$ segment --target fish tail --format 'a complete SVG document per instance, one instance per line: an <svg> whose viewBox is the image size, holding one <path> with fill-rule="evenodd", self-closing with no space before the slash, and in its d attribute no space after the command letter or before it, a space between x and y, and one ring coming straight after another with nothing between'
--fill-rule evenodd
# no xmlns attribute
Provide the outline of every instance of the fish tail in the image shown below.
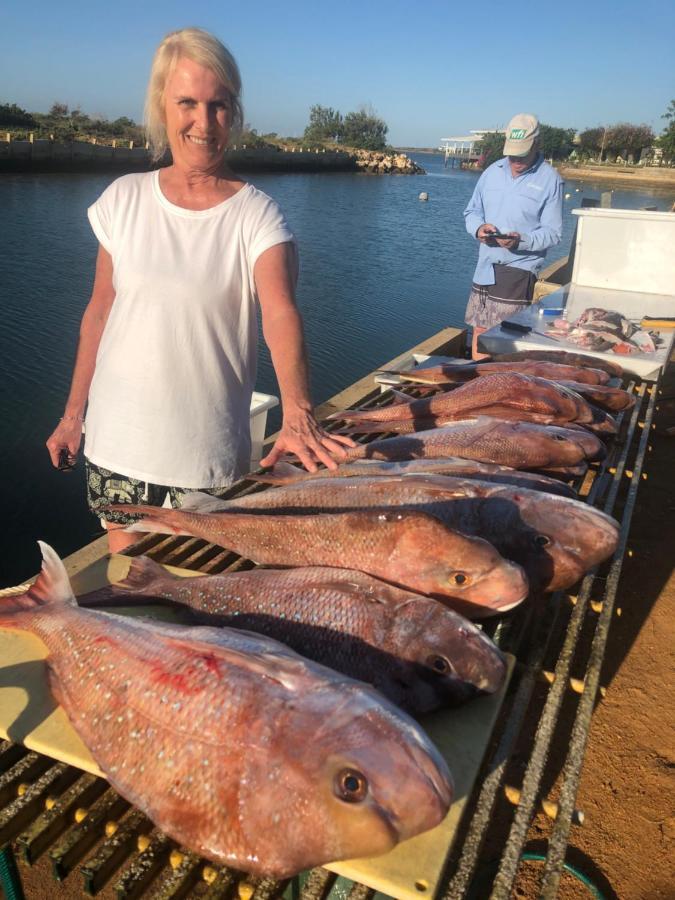
<svg viewBox="0 0 675 900"><path fill-rule="evenodd" d="M118 587L129 591L134 591L147 592L158 579L164 579L173 577L161 566L148 557L144 556L132 558L127 576L116 584Z"/></svg>
<svg viewBox="0 0 675 900"><path fill-rule="evenodd" d="M397 418L412 417L412 413L408 416L404 416L402 409L405 405L409 407L413 399L406 396L405 403L402 401L393 403L386 406L367 408L344 410L333 413L326 417L330 420L341 420L354 422L371 421L387 421L388 419Z"/></svg>
<svg viewBox="0 0 675 900"><path fill-rule="evenodd" d="M391 391L393 398L393 403L389 406L394 406L404 404L410 404L412 398L403 392L392 388Z"/></svg>
<svg viewBox="0 0 675 900"><path fill-rule="evenodd" d="M131 515L138 515L143 518L127 526L124 531L131 532L150 532L170 534L189 534L180 526L181 518L185 514L178 510L143 505L123 504L111 504L100 508L103 512L110 511L127 513Z"/></svg>
<svg viewBox="0 0 675 900"><path fill-rule="evenodd" d="M146 556L140 556L130 560L129 570L125 578L115 583L79 598L79 605L85 608L112 607L131 607L144 605L148 603L148 595L161 594L156 586L160 582L174 577L161 566Z"/></svg>
<svg viewBox="0 0 675 900"><path fill-rule="evenodd" d="M42 568L34 583L24 593L0 597L0 626L11 627L20 625L18 617L22 614L50 604L65 604L73 606L77 605L65 567L55 551L46 543L38 541L43 557Z"/></svg>

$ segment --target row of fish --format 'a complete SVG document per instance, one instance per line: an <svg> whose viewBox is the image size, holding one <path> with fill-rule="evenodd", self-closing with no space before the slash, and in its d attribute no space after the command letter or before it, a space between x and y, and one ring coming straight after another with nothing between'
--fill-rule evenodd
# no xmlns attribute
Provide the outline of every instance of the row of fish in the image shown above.
<svg viewBox="0 0 675 900"><path fill-rule="evenodd" d="M456 384L457 374L467 369L480 374L460 386L424 397L412 398L404 394L395 394L394 403L384 406L336 412L330 417L350 423L349 433L397 432L406 433L445 426L453 422L482 415L505 420L564 426L581 426L600 435L614 435L617 429L616 423L608 411L616 412L628 409L635 401L628 391L605 385L554 378L553 368L566 370L572 368L548 363L535 363L538 369L546 368L547 378L521 372L496 372L489 369L492 364L486 363L470 367L445 365L422 370L397 372L403 379L434 387ZM496 367L513 365L526 369L526 363L495 363ZM597 370L597 375L608 378L605 372Z"/></svg>
<svg viewBox="0 0 675 900"><path fill-rule="evenodd" d="M43 544L43 572L25 595L0 598L0 627L30 631L41 639L49 650L47 665L51 691L110 783L169 836L211 860L253 873L284 877L332 860L382 854L404 839L436 826L447 813L454 788L446 763L418 724L375 689L303 657L263 634L223 627L183 627L78 607L62 563L51 548ZM480 642L480 635L465 631L466 639ZM489 665L495 661L485 640Z"/></svg>
<svg viewBox="0 0 675 900"><path fill-rule="evenodd" d="M180 511L121 505L122 510L144 516L137 528L193 534L266 565L294 566L179 579L144 557L132 561L125 581L75 601L65 570L52 549L43 544L43 572L24 596L0 599L0 626L33 631L47 644L50 687L88 748L115 788L172 838L210 859L255 873L284 877L331 860L378 854L442 821L452 800L452 778L443 759L409 713L416 715L499 688L505 676L505 658L488 637L467 618L506 612L534 592L568 586L615 550L618 533L615 521L575 499L575 491L558 479L580 473L605 451L601 440L572 418L561 425L517 420L519 410L550 419L589 417L579 391L537 384L540 376L515 372L473 375L453 391L455 411L470 410L466 388L515 375L526 380L534 399L510 400L504 387L498 403L483 386L484 410L499 405L515 414L503 419L465 414L445 427L359 444L336 470L308 474L284 462L255 479L273 487L224 501L193 493ZM105 609L157 602L179 604L196 624L186 627L115 615ZM574 384L604 387L606 370Z"/></svg>
<svg viewBox="0 0 675 900"><path fill-rule="evenodd" d="M618 534L614 520L587 504L570 498L506 484L443 475L411 474L312 479L224 501L195 492L188 496L181 510L157 509L149 516L147 507L119 505L115 508L145 515L144 529L196 535L214 543L220 543L256 561L272 565L295 564L300 553L305 564L330 565L357 568L402 587L424 593L475 619L511 608L527 596L528 589L549 591L570 587L592 566L609 556L616 545ZM295 531L299 523L307 538L296 550L289 542L274 540L280 528ZM370 534L356 528L356 515L371 525ZM316 538L327 526L333 530L330 543ZM390 524L403 536L396 544L389 541ZM380 533L394 553L383 559ZM423 517L408 520L408 510Z"/></svg>

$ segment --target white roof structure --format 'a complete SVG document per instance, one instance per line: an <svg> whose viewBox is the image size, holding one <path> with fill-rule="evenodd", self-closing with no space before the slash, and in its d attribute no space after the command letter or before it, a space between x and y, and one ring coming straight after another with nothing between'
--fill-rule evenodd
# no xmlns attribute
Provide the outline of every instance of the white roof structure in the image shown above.
<svg viewBox="0 0 675 900"><path fill-rule="evenodd" d="M460 153L470 155L474 154L475 145L487 134L505 134L505 129L476 129L470 131L468 135L441 138L441 143L439 149L455 154Z"/></svg>

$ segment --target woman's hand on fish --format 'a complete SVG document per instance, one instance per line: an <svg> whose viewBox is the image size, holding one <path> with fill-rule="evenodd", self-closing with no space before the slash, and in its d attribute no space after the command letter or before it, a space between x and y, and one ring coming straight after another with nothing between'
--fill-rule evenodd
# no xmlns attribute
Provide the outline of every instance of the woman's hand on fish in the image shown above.
<svg viewBox="0 0 675 900"><path fill-rule="evenodd" d="M57 468L70 468L76 461L82 437L82 420L78 418L63 418L46 442L47 447L53 466Z"/></svg>
<svg viewBox="0 0 675 900"><path fill-rule="evenodd" d="M262 467L271 467L283 456L294 454L308 472L316 472L320 463L331 469L337 468L338 463L346 457L345 448L355 446L354 440L344 435L332 434L324 430L309 410L301 410L291 415L285 415L280 433L270 453L260 461Z"/></svg>

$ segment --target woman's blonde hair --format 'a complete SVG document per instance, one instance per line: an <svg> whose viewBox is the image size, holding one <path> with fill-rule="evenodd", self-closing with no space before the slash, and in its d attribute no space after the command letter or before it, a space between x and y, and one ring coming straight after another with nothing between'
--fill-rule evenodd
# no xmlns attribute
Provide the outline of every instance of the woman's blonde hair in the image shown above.
<svg viewBox="0 0 675 900"><path fill-rule="evenodd" d="M187 58L212 71L226 87L230 95L232 107L231 129L234 134L243 124L243 108L241 102L241 79L237 64L231 53L215 36L199 28L186 28L167 34L158 47L153 60L146 97L144 121L153 161L159 160L166 150L167 142L164 113L164 95L166 84L180 58Z"/></svg>

